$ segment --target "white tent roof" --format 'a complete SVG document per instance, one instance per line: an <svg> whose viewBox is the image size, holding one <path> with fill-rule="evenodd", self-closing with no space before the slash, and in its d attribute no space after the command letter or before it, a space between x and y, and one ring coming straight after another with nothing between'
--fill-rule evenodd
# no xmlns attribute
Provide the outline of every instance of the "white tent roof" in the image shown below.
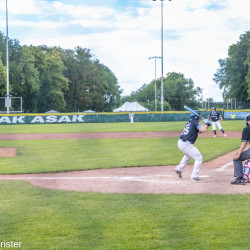
<svg viewBox="0 0 250 250"><path fill-rule="evenodd" d="M91 110L86 110L82 112L86 113L95 113L95 111Z"/></svg>
<svg viewBox="0 0 250 250"><path fill-rule="evenodd" d="M137 111L150 111L146 108L145 108L142 106L137 102L125 102L122 106L118 108L113 110L113 112L122 112Z"/></svg>
<svg viewBox="0 0 250 250"><path fill-rule="evenodd" d="M60 112L53 110L51 110L46 112L44 113L58 113Z"/></svg>

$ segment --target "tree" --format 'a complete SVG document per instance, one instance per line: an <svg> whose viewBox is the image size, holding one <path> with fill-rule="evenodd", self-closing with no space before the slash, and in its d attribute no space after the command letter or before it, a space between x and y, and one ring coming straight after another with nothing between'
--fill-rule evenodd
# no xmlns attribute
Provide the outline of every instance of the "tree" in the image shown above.
<svg viewBox="0 0 250 250"><path fill-rule="evenodd" d="M97 60L93 60L89 49L85 49L78 47L73 50L64 50L59 47L36 46L21 46L18 40L13 40L9 39L9 66L10 94L14 97L23 97L23 107L24 111L35 112L43 112L52 109L56 109L60 111L69 111L69 112L88 109L92 109L100 111L110 111L119 103L121 91L117 79L111 70ZM0 94L5 94L6 84L4 84L6 71L4 67L6 63L6 37L0 31L0 77L3 76L0 80Z"/></svg>
<svg viewBox="0 0 250 250"><path fill-rule="evenodd" d="M2 96L2 97L6 95L6 80L7 78L6 67L4 67L2 61L0 57L0 96Z"/></svg>
<svg viewBox="0 0 250 250"><path fill-rule="evenodd" d="M183 74L174 72L168 74L164 81L164 99L168 101L168 102L174 110L183 110L184 105L193 106L197 106L197 98L199 98L200 97L202 93L202 89L199 87L195 88L194 83L192 79L186 79Z"/></svg>
<svg viewBox="0 0 250 250"><path fill-rule="evenodd" d="M67 104L67 110L81 110L92 109L96 111L111 111L114 107L119 101L121 92L118 84L117 79L110 69L102 64L97 60L92 60L92 56L89 49L78 47L74 50L67 50L64 52L66 57L65 62L66 68L65 75L69 80L69 89L65 93L65 97Z"/></svg>
<svg viewBox="0 0 250 250"><path fill-rule="evenodd" d="M66 59L65 63L66 67L65 75L69 80L69 89L65 93L67 104L67 110L75 110L75 111L88 109L92 109L96 110L99 105L104 105L104 99L100 95L99 83L97 79L98 77L98 72L97 72L93 62L91 60L92 56L90 50L77 47L74 51L70 50L65 51Z"/></svg>
<svg viewBox="0 0 250 250"><path fill-rule="evenodd" d="M163 96L164 104L164 111L171 110L183 110L184 105L194 106L197 107L198 103L197 99L201 96L203 90L199 87L195 88L194 83L192 79L186 79L183 74L174 72L167 75L163 80L163 85L164 91L163 89L164 98ZM128 97L123 98L123 100L130 101L138 101L143 105L147 104L147 99L150 98L150 106L151 110L154 110L155 102L155 81L150 82L152 83L147 84L143 84L143 86L137 90L131 93L132 94ZM160 90L161 79L157 79L157 94L156 92L157 100L157 109L159 112L161 104L160 102L161 88Z"/></svg>
<svg viewBox="0 0 250 250"><path fill-rule="evenodd" d="M103 92L104 90L104 104L103 111L112 111L115 106L117 106L118 103L119 105L121 91L120 88L119 84L118 86L118 81L114 74L113 73L109 68L102 64L97 60L95 62L95 67L96 65L98 71L100 75L100 81L104 87Z"/></svg>
<svg viewBox="0 0 250 250"><path fill-rule="evenodd" d="M223 91L223 95L224 99L236 98L239 101L245 101L250 100L250 56L250 31L249 31L242 35L237 43L230 46L228 52L228 58L224 59L219 59L219 63L220 67L214 75L214 80L219 86Z"/></svg>
<svg viewBox="0 0 250 250"><path fill-rule="evenodd" d="M18 96L22 96L23 98L23 108L24 110L28 110L31 112L37 112L38 110L38 101L40 86L39 72L35 65L36 61L35 54L36 56L36 50L34 50L34 47L30 46L23 46L20 53L19 63L18 65L19 79L18 84L15 84L14 87L13 92Z"/></svg>
<svg viewBox="0 0 250 250"><path fill-rule="evenodd" d="M65 111L66 103L64 97L64 93L68 88L68 80L63 74L65 67L60 54L57 48L54 48L45 52L44 61L44 66L40 73L40 78L41 84L39 94L39 102L38 106L39 112L44 112L52 109L61 111Z"/></svg>

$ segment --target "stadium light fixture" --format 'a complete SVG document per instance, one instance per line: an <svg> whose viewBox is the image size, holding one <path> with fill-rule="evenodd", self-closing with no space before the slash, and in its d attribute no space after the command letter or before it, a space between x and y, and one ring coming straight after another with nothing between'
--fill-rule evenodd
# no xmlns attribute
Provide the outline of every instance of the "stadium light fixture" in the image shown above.
<svg viewBox="0 0 250 250"><path fill-rule="evenodd" d="M161 57L154 56L152 57L147 58L150 59L155 59L155 111L157 111L157 93L156 78L156 59L161 59Z"/></svg>
<svg viewBox="0 0 250 250"><path fill-rule="evenodd" d="M160 0L161 2L161 111L164 111L163 102L163 98L164 100L163 95L163 4L164 0ZM155 1L157 0L152 0ZM170 1L172 0L167 0Z"/></svg>
<svg viewBox="0 0 250 250"><path fill-rule="evenodd" d="M11 113L10 112L9 110L10 108L10 104L9 87L9 52L8 54L9 50L8 45L9 40L8 35L8 9L7 0L6 1L6 62L7 84L7 94L5 106L7 107L7 114Z"/></svg>

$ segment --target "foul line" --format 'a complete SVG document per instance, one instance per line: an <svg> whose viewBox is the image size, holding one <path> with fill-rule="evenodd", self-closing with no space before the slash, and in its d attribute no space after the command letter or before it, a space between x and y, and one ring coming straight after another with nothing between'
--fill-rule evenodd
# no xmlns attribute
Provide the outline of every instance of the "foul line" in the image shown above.
<svg viewBox="0 0 250 250"><path fill-rule="evenodd" d="M223 171L228 167L234 164L232 163L234 162L229 162L229 163L221 167L216 169L214 172L219 172Z"/></svg>
<svg viewBox="0 0 250 250"><path fill-rule="evenodd" d="M101 179L112 179L118 181L133 181L146 182L170 184L176 184L186 182L184 181L173 181L155 180L151 178L161 178L172 177L172 175L152 175L150 176L129 176L121 177L109 176L99 177L95 176L85 177L81 176L83 177L0 177L0 180L23 180L27 181L38 180L82 180Z"/></svg>

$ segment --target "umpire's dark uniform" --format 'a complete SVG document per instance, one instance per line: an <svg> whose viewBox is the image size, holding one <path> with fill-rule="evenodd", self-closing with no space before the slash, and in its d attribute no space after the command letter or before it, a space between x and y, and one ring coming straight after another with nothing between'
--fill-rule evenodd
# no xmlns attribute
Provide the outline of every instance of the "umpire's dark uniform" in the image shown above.
<svg viewBox="0 0 250 250"><path fill-rule="evenodd" d="M237 177L243 177L243 170L242 161L244 161L248 159L250 159L250 148L248 148L248 149L242 152L238 160L234 160L234 176ZM242 134L242 138L241 141L244 142L242 141L250 142L250 126L248 126L243 130Z"/></svg>

